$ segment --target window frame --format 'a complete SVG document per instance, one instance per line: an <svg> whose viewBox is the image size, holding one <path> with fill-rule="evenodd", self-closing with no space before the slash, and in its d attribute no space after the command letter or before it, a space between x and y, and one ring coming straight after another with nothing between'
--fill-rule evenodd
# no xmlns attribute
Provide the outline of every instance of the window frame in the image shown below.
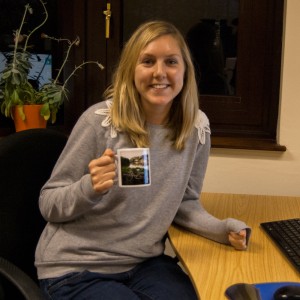
<svg viewBox="0 0 300 300"><path fill-rule="evenodd" d="M285 151L287 147L277 144L277 126L279 109L282 45L283 28L284 0L240 0L240 9L239 20L237 78L236 83L237 87L236 96L216 96L200 95L201 105L210 118L212 130L212 146L216 148L233 148L281 151Z"/></svg>

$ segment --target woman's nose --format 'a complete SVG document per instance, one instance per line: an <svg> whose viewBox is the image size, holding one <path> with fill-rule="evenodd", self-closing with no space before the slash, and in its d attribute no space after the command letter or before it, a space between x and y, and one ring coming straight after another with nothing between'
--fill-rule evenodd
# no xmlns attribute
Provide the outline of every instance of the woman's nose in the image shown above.
<svg viewBox="0 0 300 300"><path fill-rule="evenodd" d="M154 78L164 78L166 75L166 70L165 65L161 62L157 62L155 65L153 75Z"/></svg>

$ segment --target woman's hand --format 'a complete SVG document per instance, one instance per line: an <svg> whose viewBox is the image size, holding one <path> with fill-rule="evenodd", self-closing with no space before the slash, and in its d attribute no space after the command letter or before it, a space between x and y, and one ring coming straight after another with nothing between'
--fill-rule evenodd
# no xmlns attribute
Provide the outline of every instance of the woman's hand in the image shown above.
<svg viewBox="0 0 300 300"><path fill-rule="evenodd" d="M230 232L228 238L229 236L229 241L233 247L237 250L244 250L247 248L246 241L246 229L244 229L239 232Z"/></svg>
<svg viewBox="0 0 300 300"><path fill-rule="evenodd" d="M102 156L96 159L92 160L89 164L89 169L91 177L93 187L96 192L103 193L107 192L113 185L116 174L115 153L110 149L106 149Z"/></svg>

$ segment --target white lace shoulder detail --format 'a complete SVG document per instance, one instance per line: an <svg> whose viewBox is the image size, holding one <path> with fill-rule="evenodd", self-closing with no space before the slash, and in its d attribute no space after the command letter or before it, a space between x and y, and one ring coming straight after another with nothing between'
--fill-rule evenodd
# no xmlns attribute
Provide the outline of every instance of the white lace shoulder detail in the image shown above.
<svg viewBox="0 0 300 300"><path fill-rule="evenodd" d="M205 144L205 133L211 133L209 122L209 121L205 113L200 110L199 110L196 118L195 125L194 125L197 129L198 131L199 141L201 144ZM101 126L106 127L110 127L110 132L111 138L116 138L118 130L112 125L111 114L112 100L106 100L105 102L107 106L107 108L102 108L95 110L95 114L106 116L106 118L101 122Z"/></svg>
<svg viewBox="0 0 300 300"><path fill-rule="evenodd" d="M105 102L107 106L107 108L101 108L96 110L95 113L96 114L106 116L106 118L101 122L101 126L106 127L110 127L110 132L111 138L116 138L117 136L117 131L115 127L112 124L111 114L112 100L106 100Z"/></svg>
<svg viewBox="0 0 300 300"><path fill-rule="evenodd" d="M210 134L211 132L209 123L209 119L207 117L205 113L200 110L199 110L196 118L195 125L198 131L199 141L201 144L205 144L205 134L208 133Z"/></svg>

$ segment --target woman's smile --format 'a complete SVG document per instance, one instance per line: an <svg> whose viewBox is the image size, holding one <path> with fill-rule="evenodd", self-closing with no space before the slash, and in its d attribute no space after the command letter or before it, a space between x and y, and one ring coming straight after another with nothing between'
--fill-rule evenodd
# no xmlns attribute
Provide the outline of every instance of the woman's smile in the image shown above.
<svg viewBox="0 0 300 300"><path fill-rule="evenodd" d="M165 89L170 85L164 84L152 84L151 87L155 89Z"/></svg>

